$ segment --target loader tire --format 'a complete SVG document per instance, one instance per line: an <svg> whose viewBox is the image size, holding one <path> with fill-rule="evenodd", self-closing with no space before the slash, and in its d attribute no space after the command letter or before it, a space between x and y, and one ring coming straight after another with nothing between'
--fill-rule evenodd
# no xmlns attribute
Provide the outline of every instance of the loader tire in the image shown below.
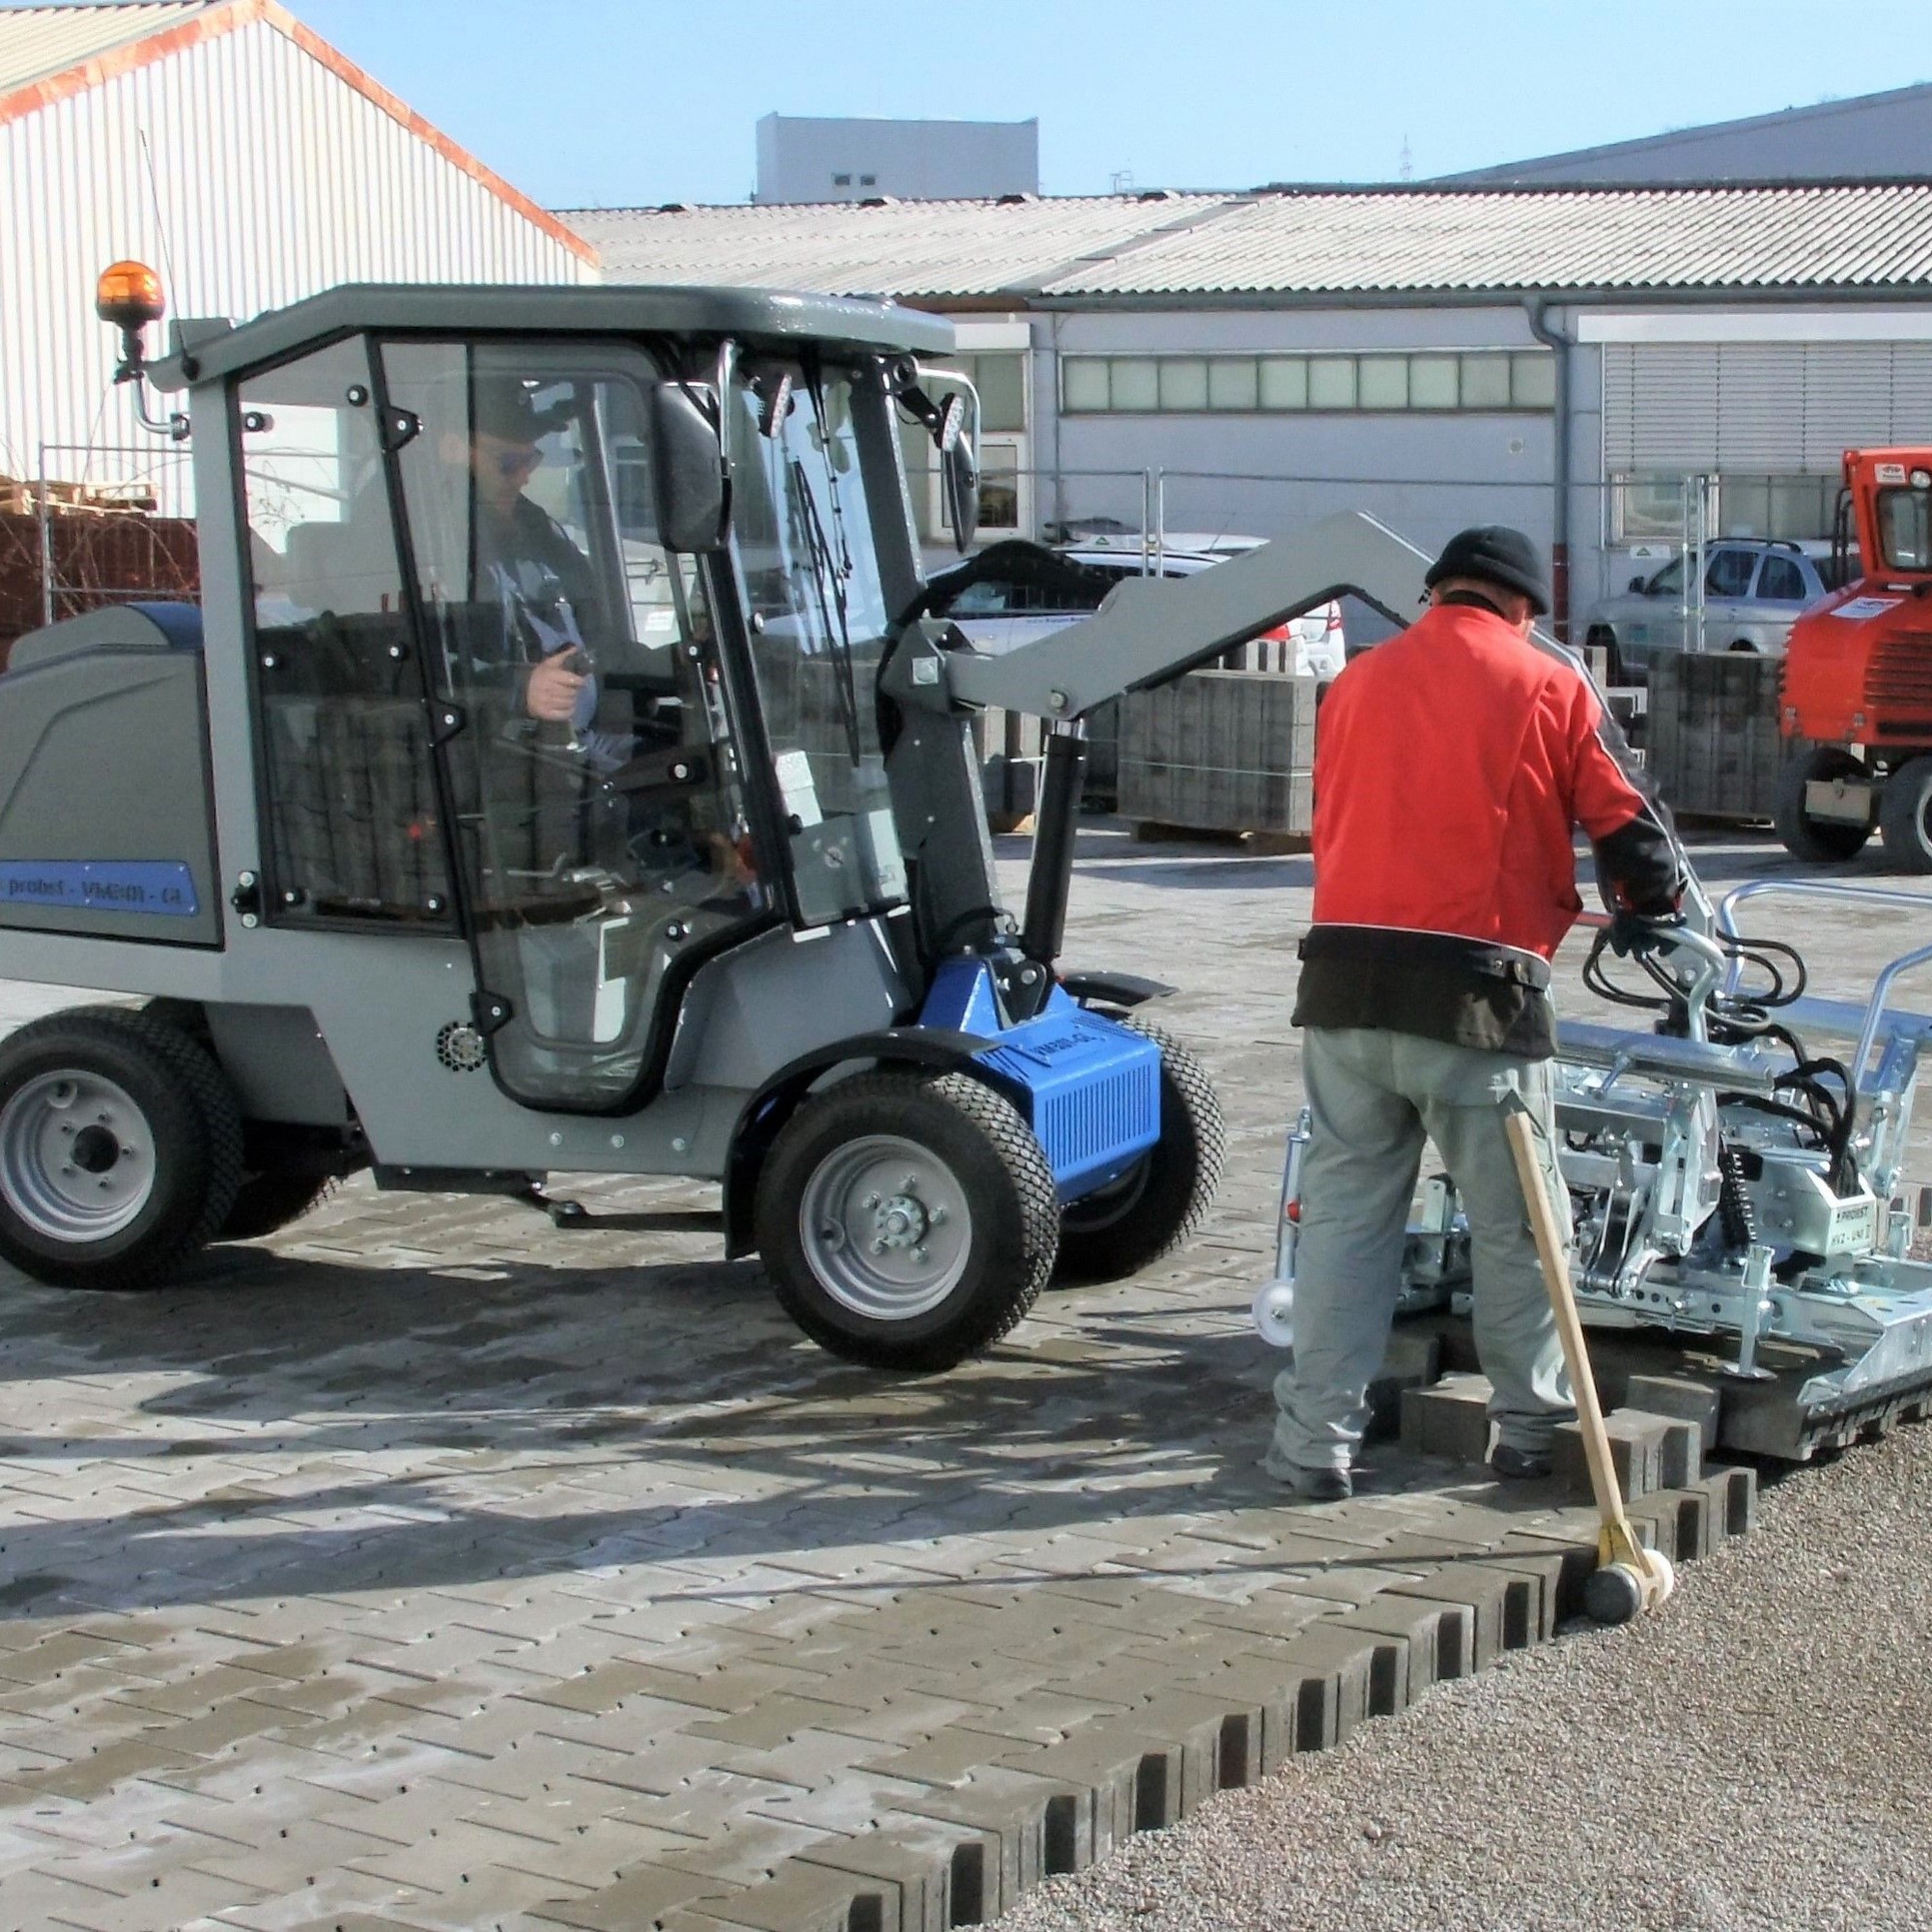
<svg viewBox="0 0 1932 1932"><path fill-rule="evenodd" d="M1775 794L1774 822L1780 840L1791 855L1807 864L1842 863L1856 856L1869 840L1871 827L1811 817L1806 809L1806 786L1811 782L1862 775L1862 768L1851 754L1830 746L1814 746L1792 756L1779 771Z"/></svg>
<svg viewBox="0 0 1932 1932"><path fill-rule="evenodd" d="M1190 1238L1199 1229L1218 1187L1225 1157L1225 1129L1218 1098L1200 1062L1168 1034L1144 1022L1126 1018L1121 1024L1155 1041L1161 1049L1161 1138L1127 1173L1102 1190L1070 1204L1063 1211L1056 1283L1093 1283L1129 1277Z"/></svg>
<svg viewBox="0 0 1932 1932"><path fill-rule="evenodd" d="M1887 778L1880 796L1879 812L1881 838L1887 858L1897 870L1915 873L1932 872L1932 755L1913 758Z"/></svg>
<svg viewBox="0 0 1932 1932"><path fill-rule="evenodd" d="M1008 1332L1027 1312L1052 1272L1059 1236L1059 1210L1051 1166L1024 1120L1009 1099L967 1074L888 1067L845 1079L806 1100L779 1133L758 1176L754 1234L779 1300L810 1337L843 1359L884 1369L927 1372L949 1369Z"/></svg>
<svg viewBox="0 0 1932 1932"><path fill-rule="evenodd" d="M214 1239L224 1242L258 1239L277 1232L300 1218L335 1191L337 1178L299 1168L274 1169L248 1177L242 1184L234 1204Z"/></svg>
<svg viewBox="0 0 1932 1932"><path fill-rule="evenodd" d="M81 1289L126 1291L156 1288L215 1235L231 1213L243 1179L242 1121L233 1092L211 1054L185 1032L143 1011L100 1007L58 1012L23 1027L0 1043L0 1256L43 1284Z"/></svg>

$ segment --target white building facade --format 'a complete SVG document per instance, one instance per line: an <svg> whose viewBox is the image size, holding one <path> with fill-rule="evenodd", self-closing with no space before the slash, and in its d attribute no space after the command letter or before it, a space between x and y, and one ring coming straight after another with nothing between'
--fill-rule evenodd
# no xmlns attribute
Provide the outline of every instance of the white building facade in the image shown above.
<svg viewBox="0 0 1932 1932"><path fill-rule="evenodd" d="M156 4L37 7L0 12L0 280L7 319L0 330L0 472L94 484L150 477L166 505L181 508L176 464L136 422L128 390L110 388L115 341L92 312L96 274L112 260L134 256L162 271L172 315L244 318L348 281L575 282L599 278L595 249L456 146L270 0L161 0Z"/></svg>

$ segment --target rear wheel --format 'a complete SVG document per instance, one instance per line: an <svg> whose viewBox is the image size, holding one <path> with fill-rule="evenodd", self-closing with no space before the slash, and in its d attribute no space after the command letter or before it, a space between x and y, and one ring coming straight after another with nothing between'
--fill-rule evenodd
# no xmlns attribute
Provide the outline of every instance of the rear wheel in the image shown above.
<svg viewBox="0 0 1932 1932"><path fill-rule="evenodd" d="M812 1339L842 1358L887 1369L928 1371L948 1369L1007 1332L1025 1315L1052 1271L1059 1236L1059 1208L1051 1169L1038 1144L1011 1101L965 1074L885 1068L845 1079L807 1100L780 1133L759 1174L755 1224L759 1249L780 1301Z"/></svg>
<svg viewBox="0 0 1932 1932"><path fill-rule="evenodd" d="M336 1189L336 1177L292 1166L251 1175L241 1186L234 1204L214 1238L223 1241L240 1241L260 1238L277 1232L311 1210Z"/></svg>
<svg viewBox="0 0 1932 1932"><path fill-rule="evenodd" d="M1879 812L1881 837L1887 857L1897 869L1913 872L1932 872L1932 756L1921 755L1907 762L1887 779L1880 796Z"/></svg>
<svg viewBox="0 0 1932 1932"><path fill-rule="evenodd" d="M36 1279L57 1286L111 1290L154 1288L214 1235L229 1215L242 1180L242 1126L234 1094L206 1049L174 1026L141 1012L106 1008L71 1010L30 1023L0 1043L0 1254Z"/></svg>
<svg viewBox="0 0 1932 1932"><path fill-rule="evenodd" d="M1779 773L1775 795L1774 821L1780 840L1793 856L1808 864L1843 863L1860 853L1871 836L1871 826L1810 816L1806 802L1806 788L1811 782L1866 777L1863 767L1846 752L1833 747L1814 746L1790 758Z"/></svg>
<svg viewBox="0 0 1932 1932"><path fill-rule="evenodd" d="M1169 1035L1143 1022L1127 1020L1122 1024L1154 1040L1161 1049L1161 1138L1127 1173L1102 1190L1068 1205L1063 1212L1056 1282L1104 1282L1131 1275L1185 1241L1199 1229L1218 1186L1225 1155L1225 1129L1217 1097L1200 1062Z"/></svg>

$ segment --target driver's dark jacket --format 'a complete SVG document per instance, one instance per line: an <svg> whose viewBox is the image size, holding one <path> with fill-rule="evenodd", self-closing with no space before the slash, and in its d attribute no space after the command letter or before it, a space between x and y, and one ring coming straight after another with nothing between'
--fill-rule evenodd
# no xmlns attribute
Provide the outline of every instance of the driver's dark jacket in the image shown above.
<svg viewBox="0 0 1932 1932"><path fill-rule="evenodd" d="M519 497L508 518L498 519L479 506L473 537L472 596L481 606L501 608L501 626L478 624L467 640L472 675L508 668L525 669L559 651L581 646L593 650L602 639L602 614L591 563L554 520L527 497Z"/></svg>
<svg viewBox="0 0 1932 1932"><path fill-rule="evenodd" d="M1305 937L1294 1023L1311 1027L1380 1029L1534 1059L1554 1053L1548 961L1580 911L1572 837L1579 824L1592 842L1612 904L1651 916L1673 911L1687 880L1670 820L1625 761L1621 739L1589 680L1568 655L1525 639L1489 608L1447 604L1433 609L1402 635L1355 658L1328 690L1321 715L1314 778L1315 922Z"/></svg>
<svg viewBox="0 0 1932 1932"><path fill-rule="evenodd" d="M525 698L530 668L558 653L581 648L592 662L609 630L591 563L553 519L528 497L519 496L508 519L498 519L478 505L472 572L474 611L461 646L466 660L459 668L465 682L487 682L506 673L510 720L528 719ZM592 729L600 694L594 674L581 696L573 723L578 740L594 765L620 763L626 750L616 735Z"/></svg>

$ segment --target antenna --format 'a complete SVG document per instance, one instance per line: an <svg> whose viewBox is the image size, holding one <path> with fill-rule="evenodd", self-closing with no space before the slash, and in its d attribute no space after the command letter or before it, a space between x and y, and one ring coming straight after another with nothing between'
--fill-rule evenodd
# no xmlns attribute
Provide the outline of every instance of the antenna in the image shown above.
<svg viewBox="0 0 1932 1932"><path fill-rule="evenodd" d="M1405 132L1399 158L1398 169L1399 179L1406 184L1412 181L1414 173L1413 157L1408 138Z"/></svg>
<svg viewBox="0 0 1932 1932"><path fill-rule="evenodd" d="M160 200L157 178L146 128L140 126L137 129L137 136L149 184L166 278L166 286L173 292L179 314L182 292L171 251L167 225Z"/></svg>
<svg viewBox="0 0 1932 1932"><path fill-rule="evenodd" d="M1134 173L1129 168L1114 171L1110 178L1110 191L1117 196L1134 192Z"/></svg>

